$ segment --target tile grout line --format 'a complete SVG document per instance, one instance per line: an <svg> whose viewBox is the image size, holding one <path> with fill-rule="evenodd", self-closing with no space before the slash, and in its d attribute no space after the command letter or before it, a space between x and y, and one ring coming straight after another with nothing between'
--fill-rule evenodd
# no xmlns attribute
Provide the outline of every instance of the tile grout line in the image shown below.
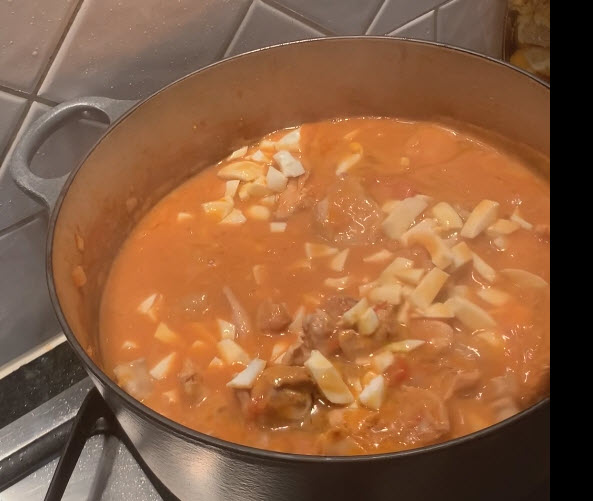
<svg viewBox="0 0 593 501"><path fill-rule="evenodd" d="M24 99L38 102L42 104L45 104L49 106L56 106L58 103L39 96L32 95L26 92L11 88L0 84L0 91L13 96L19 97Z"/></svg>
<svg viewBox="0 0 593 501"><path fill-rule="evenodd" d="M231 46L249 13L253 7L257 0L252 0L246 10L244 14L229 38L228 42L224 44L220 51L221 56L217 56L216 61L219 61L227 57L228 57L228 51Z"/></svg>
<svg viewBox="0 0 593 501"><path fill-rule="evenodd" d="M444 0L437 5L431 8L416 15L412 18L407 20L402 24L392 28L391 30L384 35L388 36L392 36L391 34L395 31L409 23L427 14L432 11L436 12L435 13L435 41L436 39L436 16L439 9L447 4L451 3L456 0ZM379 15L382 8L389 0L385 0L383 4L377 13L376 17ZM368 34L368 29L370 29L374 23L375 19L374 18L365 34Z"/></svg>
<svg viewBox="0 0 593 501"><path fill-rule="evenodd" d="M383 0L374 14L371 18L371 20L369 24L364 32L365 35L368 35L369 30L370 30L381 12L387 4L389 0Z"/></svg>
<svg viewBox="0 0 593 501"><path fill-rule="evenodd" d="M313 29L317 31L326 36L336 36L337 34L331 30L321 25L301 14L279 3L275 0L261 0L262 3L272 8Z"/></svg>
<svg viewBox="0 0 593 501"><path fill-rule="evenodd" d="M45 209L41 209L33 214L22 219L5 228L0 229L0 238L21 228L34 221L43 217L45 213Z"/></svg>
<svg viewBox="0 0 593 501"><path fill-rule="evenodd" d="M37 95L52 65L54 60L66 37L84 1L85 0L79 0L61 34L44 67L35 85L31 94L27 96L27 103L20 118L16 123L5 147L0 153L0 166L1 166L14 142L16 137L22 126L29 112L33 102L38 101L44 103L40 100L47 101Z"/></svg>

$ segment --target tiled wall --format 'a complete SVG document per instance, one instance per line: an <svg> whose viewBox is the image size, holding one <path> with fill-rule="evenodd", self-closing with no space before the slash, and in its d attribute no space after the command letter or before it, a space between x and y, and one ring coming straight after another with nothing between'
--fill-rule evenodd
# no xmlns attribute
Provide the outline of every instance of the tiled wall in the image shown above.
<svg viewBox="0 0 593 501"><path fill-rule="evenodd" d="M44 245L46 218L41 207L24 196L13 183L7 170L12 148L23 130L42 113L57 103L81 96L98 95L129 99L141 98L183 75L222 58L275 43L315 37L358 34L390 35L439 41L472 49L496 57L500 57L506 0L55 0L1 0L0 8L0 365L58 332L47 294L44 275ZM37 174L48 177L60 175L70 170L101 133L104 126L90 122L74 122L48 140L34 160L33 169Z"/></svg>

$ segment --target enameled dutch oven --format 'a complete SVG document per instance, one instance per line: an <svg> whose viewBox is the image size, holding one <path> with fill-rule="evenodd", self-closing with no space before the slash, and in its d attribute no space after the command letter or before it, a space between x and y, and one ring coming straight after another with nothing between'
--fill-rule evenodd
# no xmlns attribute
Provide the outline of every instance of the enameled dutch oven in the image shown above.
<svg viewBox="0 0 593 501"><path fill-rule="evenodd" d="M338 499L433 500L520 500L549 473L549 397L496 426L448 442L404 452L356 457L317 457L270 452L233 444L192 430L159 415L121 390L103 371L98 341L98 311L103 287L113 258L132 227L157 200L197 171L220 160L235 149L274 130L313 121L352 116L388 116L459 123L528 159L549 175L550 96L549 86L514 67L480 55L432 43L388 38L356 37L323 39L286 44L242 55L213 65L182 78L139 103L98 98L79 99L59 105L40 118L22 138L12 156L11 172L20 187L49 208L51 214L47 244L47 277L53 305L68 340L143 459L167 488L182 500L323 500ZM68 177L47 180L36 176L27 168L38 146L67 118L85 111L99 112L113 124L81 163ZM71 277L72 268L81 263L89 281L77 289ZM85 238L84 252L76 248L75 232Z"/></svg>

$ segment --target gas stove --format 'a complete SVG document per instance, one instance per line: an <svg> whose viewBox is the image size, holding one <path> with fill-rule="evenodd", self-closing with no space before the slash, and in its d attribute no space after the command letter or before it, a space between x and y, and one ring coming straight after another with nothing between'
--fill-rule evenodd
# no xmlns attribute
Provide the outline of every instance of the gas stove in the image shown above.
<svg viewBox="0 0 593 501"><path fill-rule="evenodd" d="M2 412L0 418L0 501L55 501L61 499L65 501L93 500L110 501L167 501L176 499L146 466L85 373L68 345L64 343L0 380L0 405ZM531 495L522 501L545 501L550 499L549 476L542 485L535 486ZM18 417L6 424L6 417L16 413ZM68 387L57 394L50 389ZM56 363L63 371L56 370Z"/></svg>

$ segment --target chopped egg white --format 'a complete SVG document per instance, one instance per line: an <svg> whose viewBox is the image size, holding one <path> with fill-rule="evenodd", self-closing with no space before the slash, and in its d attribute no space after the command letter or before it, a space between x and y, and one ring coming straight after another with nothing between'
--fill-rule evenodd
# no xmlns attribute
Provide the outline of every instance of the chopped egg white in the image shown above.
<svg viewBox="0 0 593 501"><path fill-rule="evenodd" d="M345 264L349 253L349 249L344 249L334 256L330 262L329 266L332 270L340 272L344 270Z"/></svg>
<svg viewBox="0 0 593 501"><path fill-rule="evenodd" d="M141 302L137 308L137 311L143 314L148 314L151 312L152 308L154 305L158 295L157 293L153 293Z"/></svg>
<svg viewBox="0 0 593 501"><path fill-rule="evenodd" d="M448 267L453 261L453 256L452 251L439 236L431 232L423 231L419 231L409 235L408 240L409 244L418 244L423 246L430 253L432 262L438 267L443 269Z"/></svg>
<svg viewBox="0 0 593 501"><path fill-rule="evenodd" d="M473 330L485 329L493 327L496 325L495 320L484 310L472 302L464 298L457 296L447 300L445 304L451 309L458 320L467 327Z"/></svg>
<svg viewBox="0 0 593 501"><path fill-rule="evenodd" d="M487 234L494 237L508 235L518 230L521 226L516 222L511 220L505 219L498 219L491 225L486 230Z"/></svg>
<svg viewBox="0 0 593 501"><path fill-rule="evenodd" d="M450 307L444 303L433 303L423 310L421 312L421 316L428 318L436 318L440 319L447 318L453 318L454 314Z"/></svg>
<svg viewBox="0 0 593 501"><path fill-rule="evenodd" d="M261 198L260 203L269 207L273 207L276 203L277 199L277 195L271 195Z"/></svg>
<svg viewBox="0 0 593 501"><path fill-rule="evenodd" d="M248 146L244 146L240 148L239 148L229 155L228 160L233 160L245 156L248 150Z"/></svg>
<svg viewBox="0 0 593 501"><path fill-rule="evenodd" d="M460 232L460 235L465 238L474 238L477 236L495 221L497 217L499 206L498 202L487 200L483 200L473 209Z"/></svg>
<svg viewBox="0 0 593 501"><path fill-rule="evenodd" d="M305 361L304 365L308 369L319 388L326 399L335 404L347 405L353 402L354 398L350 390L333 364L327 359L317 350L312 350L310 357Z"/></svg>
<svg viewBox="0 0 593 501"><path fill-rule="evenodd" d="M351 280L351 276L343 276L345 277L333 278L327 278L323 281L325 286L339 290L343 290L347 287Z"/></svg>
<svg viewBox="0 0 593 501"><path fill-rule="evenodd" d="M216 357L213 357L208 366L208 368L219 368L224 366L224 362L218 357L214 356Z"/></svg>
<svg viewBox="0 0 593 501"><path fill-rule="evenodd" d="M393 342L386 345L384 348L392 352L410 352L418 348L426 343L424 340L407 339L401 341Z"/></svg>
<svg viewBox="0 0 593 501"><path fill-rule="evenodd" d="M267 173L266 177L267 185L272 191L279 193L285 190L288 182L288 178L281 172L274 168L275 167L270 166Z"/></svg>
<svg viewBox="0 0 593 501"><path fill-rule="evenodd" d="M436 228L438 223L436 219L429 218L425 218L418 223L413 226L402 235L400 239L401 243L407 246L410 245L409 239L412 234L419 232L424 232L433 233Z"/></svg>
<svg viewBox="0 0 593 501"><path fill-rule="evenodd" d="M481 258L477 254L473 253L473 266L476 271L485 279L490 282L494 282L496 278L496 271Z"/></svg>
<svg viewBox="0 0 593 501"><path fill-rule="evenodd" d="M418 308L423 309L428 308L440 291L449 277L449 274L435 267L426 274L426 275L417 286L409 297L409 301Z"/></svg>
<svg viewBox="0 0 593 501"><path fill-rule="evenodd" d="M270 361L274 362L275 361L282 355L285 353L288 348L289 344L285 341L282 341L275 343L272 349L270 357Z"/></svg>
<svg viewBox="0 0 593 501"><path fill-rule="evenodd" d="M287 226L287 222L271 222L270 225L270 231L273 233L280 233L285 231Z"/></svg>
<svg viewBox="0 0 593 501"><path fill-rule="evenodd" d="M303 329L302 323L305 313L305 306L300 306L296 311L294 315L293 320L288 327L288 332L292 333L303 334Z"/></svg>
<svg viewBox="0 0 593 501"><path fill-rule="evenodd" d="M333 247L328 246L324 244L312 243L308 242L304 244L306 257L310 259L323 257L332 256L338 253L338 249Z"/></svg>
<svg viewBox="0 0 593 501"><path fill-rule="evenodd" d="M260 150L258 149L252 154L248 157L257 162L267 162L268 160L268 156Z"/></svg>
<svg viewBox="0 0 593 501"><path fill-rule="evenodd" d="M411 269L413 267L414 263L412 260L401 257L397 257L385 268L382 274L388 275L392 274L396 271L407 269Z"/></svg>
<svg viewBox="0 0 593 501"><path fill-rule="evenodd" d="M235 195L238 189L240 182L239 180L230 180L225 182L225 194L224 196L232 199Z"/></svg>
<svg viewBox="0 0 593 501"><path fill-rule="evenodd" d="M209 215L215 216L221 220L230 214L233 209L234 205L232 200L226 199L221 199L219 200L203 203L202 202L202 207L205 213Z"/></svg>
<svg viewBox="0 0 593 501"><path fill-rule="evenodd" d="M394 254L386 249L382 249L382 250L370 255L363 258L363 262L378 263L384 262L390 259Z"/></svg>
<svg viewBox="0 0 593 501"><path fill-rule="evenodd" d="M469 262L473 261L474 254L466 242L462 241L457 244L451 248L452 255L453 261L453 269L457 269Z"/></svg>
<svg viewBox="0 0 593 501"><path fill-rule="evenodd" d="M135 349L138 348L138 344L132 341L128 340L123 343L121 348L127 350Z"/></svg>
<svg viewBox="0 0 593 501"><path fill-rule="evenodd" d="M158 362L153 368L149 370L149 373L154 379L161 380L168 376L171 370L173 364L177 356L176 352L173 352Z"/></svg>
<svg viewBox="0 0 593 501"><path fill-rule="evenodd" d="M344 313L342 319L344 323L351 326L356 324L361 315L368 309L369 305L367 298L362 298L350 309Z"/></svg>
<svg viewBox="0 0 593 501"><path fill-rule="evenodd" d="M165 343L170 344L176 344L182 341L181 340L180 336L169 328L165 323L161 322L158 325L155 331L154 337L159 340Z"/></svg>
<svg viewBox="0 0 593 501"><path fill-rule="evenodd" d="M229 322L222 319L217 319L217 322L221 338L222 339L235 339L236 335L236 329L235 325Z"/></svg>
<svg viewBox="0 0 593 501"><path fill-rule="evenodd" d="M240 200L245 201L251 198L262 198L266 196L269 196L272 190L268 187L266 178L265 176L261 176L251 182L244 183L239 189L238 195Z"/></svg>
<svg viewBox="0 0 593 501"><path fill-rule="evenodd" d="M379 325L379 321L378 317L373 308L369 307L368 309L361 314L357 322L357 326L358 332L362 335L370 335L375 332Z"/></svg>
<svg viewBox="0 0 593 501"><path fill-rule="evenodd" d="M220 356L223 361L227 364L231 365L235 363L240 363L246 365L249 363L249 357L245 350L233 340L229 339L223 339L217 343L217 348Z"/></svg>
<svg viewBox="0 0 593 501"><path fill-rule="evenodd" d="M381 375L377 375L368 383L358 397L359 402L366 407L377 411L382 405L385 395L386 384L385 383L385 378Z"/></svg>
<svg viewBox="0 0 593 501"><path fill-rule="evenodd" d="M502 274L518 286L523 287L544 288L550 286L544 279L537 275L522 269L514 269L508 268L500 270Z"/></svg>
<svg viewBox="0 0 593 501"><path fill-rule="evenodd" d="M259 376L266 366L266 361L256 358L251 361L244 370L237 374L232 380L228 382L226 386L237 389L251 389Z"/></svg>
<svg viewBox="0 0 593 501"><path fill-rule="evenodd" d="M252 267L252 271L256 284L261 285L262 285L266 278L266 270L264 265L255 265Z"/></svg>
<svg viewBox="0 0 593 501"><path fill-rule="evenodd" d="M299 151L300 147L300 138L301 140L300 127L291 131L284 136L273 145L278 150L282 150Z"/></svg>
<svg viewBox="0 0 593 501"><path fill-rule="evenodd" d="M281 172L287 177L298 177L305 173L305 170L302 164L298 159L294 158L292 154L288 151L282 150L273 155L274 160L280 168Z"/></svg>
<svg viewBox="0 0 593 501"><path fill-rule="evenodd" d="M340 161L336 169L336 176L340 176L344 174L352 167L359 162L362 157L362 155L359 151L348 155Z"/></svg>
<svg viewBox="0 0 593 501"><path fill-rule="evenodd" d="M233 209L227 216L220 221L220 224L237 225L245 223L247 219L244 215L241 210L237 209Z"/></svg>
<svg viewBox="0 0 593 501"><path fill-rule="evenodd" d="M513 221L517 223L523 228L527 230L531 230L533 229L533 225L521 217L519 212L519 208L517 206L510 218L512 222Z"/></svg>
<svg viewBox="0 0 593 501"><path fill-rule="evenodd" d="M409 284L415 285L419 283L424 275L426 270L419 268L414 268L406 269L402 268L393 270L392 275L398 279Z"/></svg>
<svg viewBox="0 0 593 501"><path fill-rule="evenodd" d="M373 288L369 291L367 296L369 301L375 304L385 302L389 304L396 305L400 304L402 299L402 288L400 284L389 284L385 285L381 285Z"/></svg>
<svg viewBox="0 0 593 501"><path fill-rule="evenodd" d="M463 221L459 215L451 205L445 202L439 202L431 208L431 214L438 220L438 224L443 227L449 230L458 229L463 228Z"/></svg>
<svg viewBox="0 0 593 501"><path fill-rule="evenodd" d="M400 238L410 227L414 221L428 206L428 202L426 197L417 195L394 203L387 217L382 223L382 228L385 234L390 238L396 240Z"/></svg>
<svg viewBox="0 0 593 501"><path fill-rule="evenodd" d="M246 160L242 160L228 164L220 169L217 175L222 179L233 180L233 179L246 182L251 181L263 175L264 169L261 164Z"/></svg>
<svg viewBox="0 0 593 501"><path fill-rule="evenodd" d="M252 219L259 220L268 220L271 214L269 208L261 205L253 205L246 210L247 215Z"/></svg>
<svg viewBox="0 0 593 501"><path fill-rule="evenodd" d="M478 291L477 294L481 299L490 304L496 306L502 306L508 302L512 298L509 294L499 289L492 287L488 288L485 288Z"/></svg>
<svg viewBox="0 0 593 501"><path fill-rule="evenodd" d="M370 361L371 367L378 373L383 373L388 367L392 365L395 359L395 355L389 351L382 351L372 355Z"/></svg>
<svg viewBox="0 0 593 501"><path fill-rule="evenodd" d="M190 220L194 218L193 214L186 212L179 212L177 215L177 221L180 222Z"/></svg>

